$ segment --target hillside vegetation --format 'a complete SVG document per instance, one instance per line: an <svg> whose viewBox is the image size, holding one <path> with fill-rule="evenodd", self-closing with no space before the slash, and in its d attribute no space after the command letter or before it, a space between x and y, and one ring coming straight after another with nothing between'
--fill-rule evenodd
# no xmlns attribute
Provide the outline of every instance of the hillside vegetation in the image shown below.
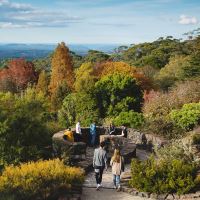
<svg viewBox="0 0 200 200"><path fill-rule="evenodd" d="M53 133L62 129L74 126L77 121L81 120L81 126L88 126L94 121L99 125L107 125L111 122L118 126L124 125L171 139L181 138L200 124L200 37L189 40L181 41L171 37L161 38L153 42L139 44L128 47L122 46L116 49L113 54L108 54L98 51L90 51L84 56L75 55L63 42L58 45L52 54L45 58L29 61L22 58L1 61L0 76L0 165L2 170L11 164L19 165L21 163L51 158L51 138ZM166 168L166 160L158 162L152 157L147 163L134 163L132 169L133 178L130 185L149 192L152 184L152 190L160 193L169 192L187 193L196 187L196 173L199 167L184 161L170 160ZM148 167L146 176L141 179L134 174L142 171ZM160 184L165 173L167 178L165 185ZM180 167L184 171L176 175L170 173L173 171L178 172ZM158 178L153 182L149 181L154 176ZM190 174L186 178L185 173Z"/></svg>

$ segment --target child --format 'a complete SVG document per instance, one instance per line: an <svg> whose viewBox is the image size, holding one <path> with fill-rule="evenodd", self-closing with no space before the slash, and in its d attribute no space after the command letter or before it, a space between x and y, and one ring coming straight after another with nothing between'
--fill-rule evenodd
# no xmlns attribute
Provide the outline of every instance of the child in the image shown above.
<svg viewBox="0 0 200 200"><path fill-rule="evenodd" d="M124 171L124 160L122 156L120 154L120 150L116 149L115 148L114 154L111 159L110 164L112 168L113 180L114 186L116 190L117 188L117 191L120 191L121 187L120 186L120 176L122 171Z"/></svg>

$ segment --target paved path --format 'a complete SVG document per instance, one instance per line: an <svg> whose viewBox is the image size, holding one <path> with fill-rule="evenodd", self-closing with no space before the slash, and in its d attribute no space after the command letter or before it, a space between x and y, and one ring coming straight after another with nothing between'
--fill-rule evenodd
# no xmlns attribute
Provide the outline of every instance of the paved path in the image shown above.
<svg viewBox="0 0 200 200"><path fill-rule="evenodd" d="M83 189L82 200L143 200L146 198L136 197L123 192L117 192L117 191L113 189L112 178L111 168L109 168L107 172L106 170L103 175L103 179L102 184L103 188L102 188L98 191L97 192L95 188L96 186L94 175L94 172L89 173L86 178ZM137 157L141 160L146 160L149 154L143 150L137 149ZM130 164L129 164L125 166L125 171L130 171Z"/></svg>
<svg viewBox="0 0 200 200"><path fill-rule="evenodd" d="M83 190L83 194L81 200L145 200L145 198L137 197L135 197L126 193L121 192L117 192L113 190L109 189L102 189L98 191L97 191L93 188L88 188Z"/></svg>

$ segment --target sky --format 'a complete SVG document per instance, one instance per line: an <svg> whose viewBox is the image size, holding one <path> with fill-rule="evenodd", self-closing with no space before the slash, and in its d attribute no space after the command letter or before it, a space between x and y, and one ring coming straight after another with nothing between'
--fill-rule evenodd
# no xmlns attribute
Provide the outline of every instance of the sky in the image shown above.
<svg viewBox="0 0 200 200"><path fill-rule="evenodd" d="M57 43L63 41L69 44L134 44L156 40L160 37L171 36L178 38L183 38L184 33L200 27L200 0L0 0L0 43Z"/></svg>

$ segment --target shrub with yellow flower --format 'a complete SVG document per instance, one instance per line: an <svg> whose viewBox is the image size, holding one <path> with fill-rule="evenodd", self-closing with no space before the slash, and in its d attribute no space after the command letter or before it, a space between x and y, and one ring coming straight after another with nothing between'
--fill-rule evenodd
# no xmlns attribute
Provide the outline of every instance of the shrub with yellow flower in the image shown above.
<svg viewBox="0 0 200 200"><path fill-rule="evenodd" d="M61 188L64 189L65 193L70 193L73 187L81 187L84 180L84 172L81 168L69 167L64 165L63 162L58 159L43 161L31 162L19 165L20 166L9 166L5 168L0 178L0 196L8 196L12 194L13 199L45 199L49 196L53 195L55 192Z"/></svg>

